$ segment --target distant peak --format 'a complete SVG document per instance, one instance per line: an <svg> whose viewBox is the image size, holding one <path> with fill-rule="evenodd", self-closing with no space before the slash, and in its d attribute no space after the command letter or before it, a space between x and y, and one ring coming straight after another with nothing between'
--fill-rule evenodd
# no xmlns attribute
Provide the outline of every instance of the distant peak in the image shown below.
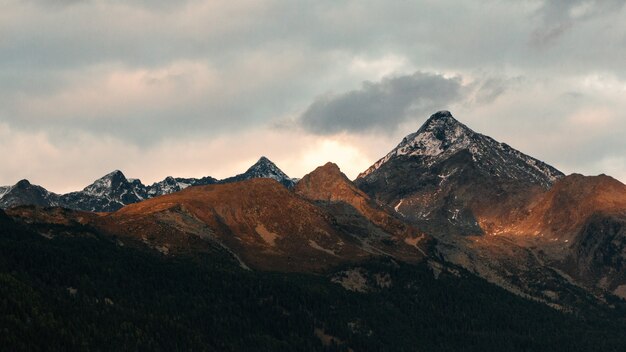
<svg viewBox="0 0 626 352"><path fill-rule="evenodd" d="M420 131L426 131L436 129L449 129L458 126L466 127L455 119L449 111L439 111L434 114L430 116L420 129Z"/></svg>
<svg viewBox="0 0 626 352"><path fill-rule="evenodd" d="M445 110L441 110L431 115L430 119L440 119L453 118L453 117L450 111Z"/></svg>
<svg viewBox="0 0 626 352"><path fill-rule="evenodd" d="M317 178L340 177L345 176L341 171L339 167L335 163L331 162L327 162L327 163L314 169L313 171L306 175L305 175L303 179L313 178Z"/></svg>
<svg viewBox="0 0 626 352"><path fill-rule="evenodd" d="M251 172L253 171L269 169L274 170L279 170L275 163L274 163L270 160L264 156L262 156L259 160L248 169L247 172Z"/></svg>
<svg viewBox="0 0 626 352"><path fill-rule="evenodd" d="M450 112L446 110L442 110L431 115L419 129L419 130L405 137L398 146L360 175L358 177L364 177L376 170L392 158L405 155L412 156L419 156L433 158L438 157L443 154L448 156L460 150L469 148L476 133L455 119Z"/></svg>
<svg viewBox="0 0 626 352"><path fill-rule="evenodd" d="M19 181L18 181L15 186L18 188L25 188L31 186L31 184L27 179L23 179Z"/></svg>
<svg viewBox="0 0 626 352"><path fill-rule="evenodd" d="M342 174L340 169L338 165L332 162L328 162L325 164L317 168L313 171L319 171L327 173L338 174Z"/></svg>
<svg viewBox="0 0 626 352"><path fill-rule="evenodd" d="M339 169L338 165L332 162L328 162L322 166L325 168L331 169L335 169L339 170Z"/></svg>
<svg viewBox="0 0 626 352"><path fill-rule="evenodd" d="M104 190L109 190L117 188L121 185L129 183L124 174L119 170L115 170L111 172L94 181L95 182L82 190L88 194L99 196L103 195Z"/></svg>
<svg viewBox="0 0 626 352"><path fill-rule="evenodd" d="M257 162L254 164L273 164L273 162L266 157L265 156L261 156Z"/></svg>
<svg viewBox="0 0 626 352"><path fill-rule="evenodd" d="M125 178L125 175L119 170L115 170L111 172L102 177L103 178L114 178L121 177Z"/></svg>

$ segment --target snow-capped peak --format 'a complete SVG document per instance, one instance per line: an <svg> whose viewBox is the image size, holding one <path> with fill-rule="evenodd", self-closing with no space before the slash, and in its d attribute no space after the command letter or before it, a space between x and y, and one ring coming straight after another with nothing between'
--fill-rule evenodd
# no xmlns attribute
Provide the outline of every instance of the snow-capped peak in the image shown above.
<svg viewBox="0 0 626 352"><path fill-rule="evenodd" d="M398 146L360 175L359 178L366 177L391 160L400 157L415 157L420 158L425 166L430 166L447 159L458 152L465 150L470 154L473 161L487 172L497 177L520 178L526 178L544 186L548 186L564 175L561 172L548 165L541 162L489 137L475 132L455 119L449 111L439 111L431 116L416 132L405 137Z"/></svg>
<svg viewBox="0 0 626 352"><path fill-rule="evenodd" d="M456 150L464 148L468 146L471 138L476 133L456 120L449 111L440 111L431 116L418 131L404 138L395 150L395 155L404 155L406 154L415 155L436 156L445 152L452 148Z"/></svg>
<svg viewBox="0 0 626 352"><path fill-rule="evenodd" d="M447 155L451 154L470 145L472 136L476 133L463 124L457 121L449 111L439 111L431 116L420 128L419 130L403 138L399 145L358 177L366 176L381 166L394 157L405 155L416 156L435 157L445 153Z"/></svg>
<svg viewBox="0 0 626 352"><path fill-rule="evenodd" d="M221 180L220 183L225 183L241 181L256 178L270 178L275 180L289 188L295 187L295 182L281 170L270 160L264 156L263 156L245 172L241 174Z"/></svg>
<svg viewBox="0 0 626 352"><path fill-rule="evenodd" d="M129 182L121 171L116 170L100 178L95 181L90 185L84 188L83 193L94 196L98 196L102 197L108 194L113 190L118 188L124 184L128 184Z"/></svg>
<svg viewBox="0 0 626 352"><path fill-rule="evenodd" d="M289 178L284 172L277 167L274 163L264 156L262 156L258 161L247 170L244 174L248 175L252 177L263 177L276 179L279 182Z"/></svg>
<svg viewBox="0 0 626 352"><path fill-rule="evenodd" d="M152 197L177 192L190 186L191 184L188 182L184 182L171 176L167 176L163 181L157 182L153 184L147 188L147 196Z"/></svg>

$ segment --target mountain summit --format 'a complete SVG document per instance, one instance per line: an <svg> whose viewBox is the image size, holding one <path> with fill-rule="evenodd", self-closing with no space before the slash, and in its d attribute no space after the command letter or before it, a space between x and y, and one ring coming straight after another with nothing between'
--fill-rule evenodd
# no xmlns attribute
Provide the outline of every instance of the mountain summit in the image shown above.
<svg viewBox="0 0 626 352"><path fill-rule="evenodd" d="M475 163L488 173L497 177L517 179L526 179L547 188L564 175L556 169L540 161L522 153L503 143L499 143L490 137L477 133L455 119L449 111L440 111L430 116L418 131L405 137L398 146L360 175L359 178L365 178L393 158L406 157L421 157L427 165L433 165L449 158L459 152L464 151L468 152Z"/></svg>
<svg viewBox="0 0 626 352"><path fill-rule="evenodd" d="M505 222L509 215L520 216L519 207L527 197L547 189L557 180L564 176L560 171L489 137L476 132L458 121L447 111L439 111L431 116L416 132L405 137L395 148L360 175L355 182L363 191L384 204L394 208L407 219L417 222L435 222L439 231L442 225L446 232L476 234L484 232L478 222L493 223L495 218ZM493 208L492 204L501 204Z"/></svg>
<svg viewBox="0 0 626 352"><path fill-rule="evenodd" d="M98 179L88 186L84 188L83 193L94 196L100 196L109 195L117 198L121 198L128 193L128 188L132 188L129 181L121 171L116 170Z"/></svg>
<svg viewBox="0 0 626 352"><path fill-rule="evenodd" d="M59 204L59 196L46 190L40 186L31 184L28 180L24 179L12 186L0 187L0 208L7 208L15 206L30 204L41 206L54 206Z"/></svg>
<svg viewBox="0 0 626 352"><path fill-rule="evenodd" d="M256 178L270 178L275 180L287 187L291 189L295 186L295 181L288 176L270 160L264 156L263 156L245 172L229 178L220 181L220 183L227 183L241 181Z"/></svg>
<svg viewBox="0 0 626 352"><path fill-rule="evenodd" d="M139 180L128 180L121 171L116 170L96 180L90 185L86 187L81 191L69 193L61 196L61 204L69 208L90 211L102 211L106 212L118 210L125 205L141 201L146 198L145 187Z"/></svg>
<svg viewBox="0 0 626 352"><path fill-rule="evenodd" d="M244 173L219 181L213 177L207 176L200 178L184 178L167 176L164 180L146 186L138 179L129 179L119 170L115 170L99 178L82 190L60 195L49 192L42 187L30 184L27 180L23 180L12 186L0 187L0 208L7 208L22 205L57 206L78 210L96 212L110 212L118 210L127 205L163 195L180 191L191 186L199 186L220 183L227 183L257 178L272 178L290 189L295 186L295 180L291 179L266 157L262 157Z"/></svg>

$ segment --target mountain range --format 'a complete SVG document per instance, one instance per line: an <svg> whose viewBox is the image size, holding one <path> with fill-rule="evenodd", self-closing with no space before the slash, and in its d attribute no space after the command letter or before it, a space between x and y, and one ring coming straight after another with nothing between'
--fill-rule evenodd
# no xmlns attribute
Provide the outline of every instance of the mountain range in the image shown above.
<svg viewBox="0 0 626 352"><path fill-rule="evenodd" d="M425 268L436 279L442 275L456 284L474 276L523 299L538 302L559 311L583 315L591 311L604 317L617 315L622 322L626 295L626 185L608 176L565 175L556 168L474 131L454 118L448 110L434 113L417 131L408 135L394 148L351 182L335 163L324 164L298 180L291 179L265 156L242 174L222 180L206 177L199 179L168 178L149 187L116 171L101 178L81 191L58 195L23 180L10 187L0 187L0 206L5 217L48 239L98 235L120 248L136 248L167 258L223 257L242 272L259 272L313 274L348 291L363 294L399 289L393 275L399 269L371 270L367 263L384 261L389 269L406 265Z"/></svg>
<svg viewBox="0 0 626 352"><path fill-rule="evenodd" d="M155 197L176 192L191 186L233 182L257 178L273 178L290 189L295 185L295 181L282 172L275 164L265 157L262 157L244 173L222 180L218 180L209 176L198 178L176 178L169 176L160 182L156 182L151 185L144 185L139 179L127 179L121 171L116 170L96 180L82 190L61 195L50 192L38 185L33 185L27 180L22 180L12 186L0 187L0 208L6 208L20 205L59 206L79 210L97 212L109 212L117 210L124 206Z"/></svg>

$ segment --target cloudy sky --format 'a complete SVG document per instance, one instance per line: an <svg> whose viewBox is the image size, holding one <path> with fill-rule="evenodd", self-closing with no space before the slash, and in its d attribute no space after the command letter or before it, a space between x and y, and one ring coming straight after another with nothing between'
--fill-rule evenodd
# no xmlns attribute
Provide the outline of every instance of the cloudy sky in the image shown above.
<svg viewBox="0 0 626 352"><path fill-rule="evenodd" d="M115 0L0 0L0 185L10 185L23 178L57 192L76 191L115 168L148 184L168 175L194 177L210 175L219 178L242 172L264 154L292 177L299 177L326 161L334 161L352 178L396 145L404 135L416 131L431 113L445 109L470 127L547 162L567 173L609 174L626 183L626 0L349 1Z"/></svg>

